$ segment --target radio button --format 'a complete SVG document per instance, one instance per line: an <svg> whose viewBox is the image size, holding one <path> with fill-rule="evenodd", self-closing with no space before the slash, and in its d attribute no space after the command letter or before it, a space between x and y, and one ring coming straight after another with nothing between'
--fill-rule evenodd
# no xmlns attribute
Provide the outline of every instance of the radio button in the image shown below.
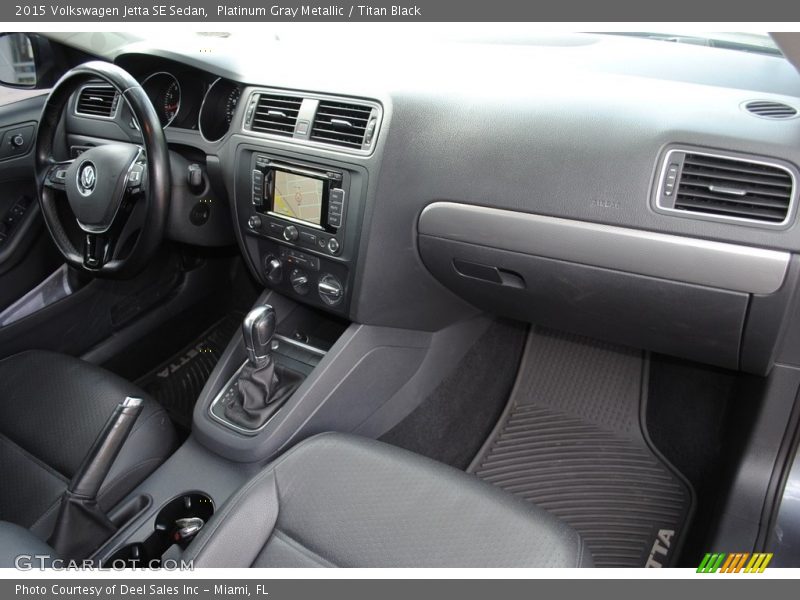
<svg viewBox="0 0 800 600"><path fill-rule="evenodd" d="M329 193L329 203L337 203L341 205L344 202L345 194L344 190L340 188L332 188Z"/></svg>
<svg viewBox="0 0 800 600"><path fill-rule="evenodd" d="M328 223L331 227L340 228L342 221L342 214L334 214L328 213Z"/></svg>
<svg viewBox="0 0 800 600"><path fill-rule="evenodd" d="M269 222L269 234L280 237L283 233L284 228L282 224L273 222Z"/></svg>
<svg viewBox="0 0 800 600"><path fill-rule="evenodd" d="M316 246L317 242L317 238L314 234L307 232L300 232L300 242L312 246Z"/></svg>
<svg viewBox="0 0 800 600"><path fill-rule="evenodd" d="M286 241L291 242L295 241L299 238L299 233L296 227L291 224L283 229L283 237Z"/></svg>

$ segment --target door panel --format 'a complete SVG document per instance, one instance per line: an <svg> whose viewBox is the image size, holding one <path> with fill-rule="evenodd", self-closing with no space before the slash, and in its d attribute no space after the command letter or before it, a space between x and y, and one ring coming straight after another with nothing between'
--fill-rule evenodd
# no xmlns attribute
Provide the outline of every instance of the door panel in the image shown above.
<svg viewBox="0 0 800 600"><path fill-rule="evenodd" d="M13 302L35 286L56 269L61 262L43 226L36 199L33 162L36 125L46 96L46 91L17 90L10 88L0 88L0 310Z"/></svg>

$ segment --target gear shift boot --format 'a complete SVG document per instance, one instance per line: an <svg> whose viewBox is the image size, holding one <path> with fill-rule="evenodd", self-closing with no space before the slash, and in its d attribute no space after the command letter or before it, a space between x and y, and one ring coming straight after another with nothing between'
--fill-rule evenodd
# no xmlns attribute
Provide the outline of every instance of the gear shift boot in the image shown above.
<svg viewBox="0 0 800 600"><path fill-rule="evenodd" d="M233 423L250 430L258 429L272 417L303 381L303 375L278 365L272 359L268 365L260 368L253 368L249 363L244 366L237 381L228 392L236 396L225 406L225 416Z"/></svg>

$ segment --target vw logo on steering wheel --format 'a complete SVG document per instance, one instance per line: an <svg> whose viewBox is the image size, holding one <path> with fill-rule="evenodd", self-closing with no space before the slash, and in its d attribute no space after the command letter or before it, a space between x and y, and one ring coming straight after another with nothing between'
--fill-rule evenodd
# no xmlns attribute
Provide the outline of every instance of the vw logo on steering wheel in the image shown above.
<svg viewBox="0 0 800 600"><path fill-rule="evenodd" d="M97 175L96 174L96 166L91 162L86 160L80 167L78 171L78 186L80 193L86 196L91 194L95 187Z"/></svg>

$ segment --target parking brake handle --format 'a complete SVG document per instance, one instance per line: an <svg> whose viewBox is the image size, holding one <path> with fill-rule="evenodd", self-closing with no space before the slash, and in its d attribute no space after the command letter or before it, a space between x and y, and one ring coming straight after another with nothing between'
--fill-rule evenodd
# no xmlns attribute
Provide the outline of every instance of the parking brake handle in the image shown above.
<svg viewBox="0 0 800 600"><path fill-rule="evenodd" d="M89 555L113 534L117 529L97 504L97 496L115 460L132 430L135 422L142 410L143 401L137 398L128 397L115 408L88 454L84 459L63 496L57 521L49 541L60 557L68 559L82 559Z"/></svg>

